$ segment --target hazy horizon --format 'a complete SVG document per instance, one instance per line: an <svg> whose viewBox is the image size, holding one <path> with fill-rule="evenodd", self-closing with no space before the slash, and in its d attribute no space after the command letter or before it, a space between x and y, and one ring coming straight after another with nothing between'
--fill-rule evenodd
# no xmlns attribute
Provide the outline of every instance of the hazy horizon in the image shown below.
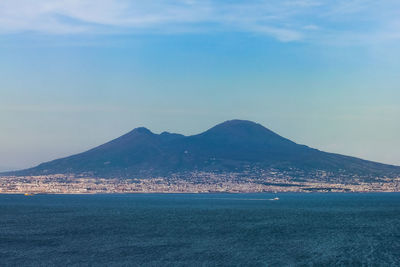
<svg viewBox="0 0 400 267"><path fill-rule="evenodd" d="M5 0L0 3L0 171L31 167L43 162L81 152L111 140L139 126L143 126L155 132L169 131L189 135L199 133L225 120L242 119L254 121L295 142L325 151L338 153L389 164L400 165L400 116L398 71L400 67L400 2L391 0L377 2L356 0L322 1L309 0L272 2L268 1L153 1L147 4L139 1L108 0L96 1Z"/></svg>

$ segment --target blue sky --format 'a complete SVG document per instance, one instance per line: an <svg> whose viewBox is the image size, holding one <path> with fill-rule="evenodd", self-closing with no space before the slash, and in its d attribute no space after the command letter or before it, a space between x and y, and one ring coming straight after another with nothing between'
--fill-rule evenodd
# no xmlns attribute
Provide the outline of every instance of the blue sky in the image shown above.
<svg viewBox="0 0 400 267"><path fill-rule="evenodd" d="M2 0L0 7L0 170L29 167L41 162L82 151L114 138L138 126L145 126L157 133L165 130L187 134L197 133L225 120L236 118L254 120L294 141L324 150L400 165L400 104L400 1L376 1L359 0L317 1L300 0L288 1L147 1L95 0Z"/></svg>

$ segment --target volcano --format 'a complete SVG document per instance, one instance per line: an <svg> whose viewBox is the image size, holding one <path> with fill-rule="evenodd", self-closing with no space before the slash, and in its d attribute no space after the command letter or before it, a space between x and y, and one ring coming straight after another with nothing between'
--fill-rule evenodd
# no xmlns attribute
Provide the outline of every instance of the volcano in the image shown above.
<svg viewBox="0 0 400 267"><path fill-rule="evenodd" d="M40 164L36 167L4 174L20 176L33 175L67 174L84 175L107 178L147 177L168 176L174 174L203 171L208 172L233 172L238 173L255 169L275 169L279 171L295 170L305 173L309 173L319 171L363 177L394 177L400 175L400 167L364 160L358 158L325 152L298 144L279 135L257 123L243 120L230 120L217 125L202 133L190 136L166 132L156 134L143 127L137 128L126 134L109 142L82 153Z"/></svg>

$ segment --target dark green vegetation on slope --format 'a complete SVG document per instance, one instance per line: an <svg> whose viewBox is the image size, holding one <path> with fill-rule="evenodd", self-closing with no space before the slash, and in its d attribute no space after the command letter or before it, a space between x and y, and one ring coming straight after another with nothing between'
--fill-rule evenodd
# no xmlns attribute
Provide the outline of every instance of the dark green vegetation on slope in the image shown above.
<svg viewBox="0 0 400 267"><path fill-rule="evenodd" d="M306 173L318 170L336 173L354 174L361 176L382 176L393 177L400 174L400 167L392 166L341 155L323 152L304 145L300 145L278 135L259 124L253 122L240 120L231 120L220 124L198 135L186 136L164 132L156 135L146 128L138 128L114 140L83 153L45 163L33 168L12 173L16 175L69 174L85 174L100 177L124 177L135 176L146 177L162 175L166 176L172 173L182 173L196 171L221 172L240 172L244 170L263 169L269 169L288 170L295 169Z"/></svg>

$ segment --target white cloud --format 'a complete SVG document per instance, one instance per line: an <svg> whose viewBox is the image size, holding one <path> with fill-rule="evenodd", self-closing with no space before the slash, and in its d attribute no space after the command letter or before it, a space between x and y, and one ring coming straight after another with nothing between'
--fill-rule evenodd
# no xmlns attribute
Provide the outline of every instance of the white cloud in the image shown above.
<svg viewBox="0 0 400 267"><path fill-rule="evenodd" d="M349 36L368 36L365 40L376 38L392 40L400 39L397 26L400 7L400 0L383 0L379 1L365 0L331 0L327 1L309 0L285 0L281 1L263 0L233 1L201 0L154 0L150 1L130 0L0 0L0 34L31 32L50 34L66 34L89 33L101 34L114 33L133 33L137 31L162 32L196 31L200 28L207 31L239 31L267 35L283 42L296 41L312 41L325 40L346 41Z"/></svg>

